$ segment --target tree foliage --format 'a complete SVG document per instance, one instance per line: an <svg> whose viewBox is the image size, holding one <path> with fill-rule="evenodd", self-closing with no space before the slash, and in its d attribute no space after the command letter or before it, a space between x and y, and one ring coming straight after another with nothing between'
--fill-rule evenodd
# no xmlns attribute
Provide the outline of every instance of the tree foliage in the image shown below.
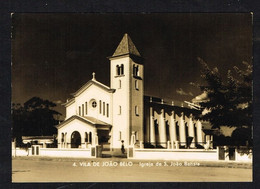
<svg viewBox="0 0 260 189"><path fill-rule="evenodd" d="M37 97L33 97L23 104L24 105L18 104L12 104L12 122L13 120L12 127L12 133L14 138L16 138L18 143L21 143L21 137L24 136L43 136L52 135L56 133L56 129L53 126L58 124L57 116L61 114L53 109L56 105L56 104L50 101L41 99L42 98Z"/></svg>
<svg viewBox="0 0 260 189"><path fill-rule="evenodd" d="M203 108L207 108L209 111L208 113L202 116L202 119L210 121L214 128L218 128L221 126L227 126L240 128L244 127L251 128L252 126L252 65L248 64L247 62L243 62L244 69L241 69L235 66L233 72L229 69L227 73L226 78L222 78L217 68L211 69L208 66L201 58L197 58L203 67L202 72L202 77L205 81L206 84L200 85L200 89L207 94L208 100L200 103Z"/></svg>

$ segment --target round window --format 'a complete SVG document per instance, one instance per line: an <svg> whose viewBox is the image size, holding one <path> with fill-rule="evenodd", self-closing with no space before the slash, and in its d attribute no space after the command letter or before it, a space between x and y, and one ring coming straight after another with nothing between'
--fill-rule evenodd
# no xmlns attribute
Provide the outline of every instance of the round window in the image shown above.
<svg viewBox="0 0 260 189"><path fill-rule="evenodd" d="M97 104L96 101L93 101L92 103L92 107L95 108L96 108Z"/></svg>

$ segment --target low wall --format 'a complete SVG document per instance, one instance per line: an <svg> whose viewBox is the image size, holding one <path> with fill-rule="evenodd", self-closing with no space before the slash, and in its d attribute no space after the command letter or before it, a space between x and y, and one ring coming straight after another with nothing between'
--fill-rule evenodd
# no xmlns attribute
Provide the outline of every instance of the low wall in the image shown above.
<svg viewBox="0 0 260 189"><path fill-rule="evenodd" d="M15 148L17 149L12 149L12 156L26 156L31 155L31 150L29 147L26 151L26 149Z"/></svg>
<svg viewBox="0 0 260 189"><path fill-rule="evenodd" d="M67 149L49 148L39 148L39 155L32 155L32 150L31 148L25 149L15 148L17 149L12 149L12 156L38 156L57 157L72 157L87 158L96 157L96 148L94 146L94 149L90 148L91 149ZM91 152L94 150L95 152Z"/></svg>
<svg viewBox="0 0 260 189"><path fill-rule="evenodd" d="M242 154L244 153L240 153L236 151L236 161L247 162L252 162L253 156L251 151L249 154L244 154L246 153Z"/></svg>
<svg viewBox="0 0 260 189"><path fill-rule="evenodd" d="M147 159L166 160L209 160L207 161L214 160L218 160L218 151L216 150L193 149L174 149L176 150L168 149L134 149L133 151L133 155L132 159Z"/></svg>
<svg viewBox="0 0 260 189"><path fill-rule="evenodd" d="M82 158L91 157L91 149L67 149L49 148L40 148L39 155L41 156L58 157L78 157Z"/></svg>

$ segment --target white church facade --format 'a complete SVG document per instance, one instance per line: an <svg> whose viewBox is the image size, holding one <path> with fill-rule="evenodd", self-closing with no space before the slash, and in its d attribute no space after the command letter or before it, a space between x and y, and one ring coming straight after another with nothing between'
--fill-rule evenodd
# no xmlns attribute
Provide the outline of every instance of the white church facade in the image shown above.
<svg viewBox="0 0 260 189"><path fill-rule="evenodd" d="M201 112L182 105L178 106L172 102L167 102L161 99L144 95L144 62L140 54L128 34L125 34L119 45L113 55L109 57L110 63L110 86L107 86L97 81L97 76L93 72L93 78L89 81L73 94L73 97L64 104L66 111L66 116L64 121L56 126L58 133L58 148L62 149L75 148L80 148L84 149L93 146L107 144L111 151L120 149L123 141L126 149L132 146L137 146L140 148L169 148L173 149L184 148L196 148L200 147L213 148L212 144L213 138L209 131L210 129L203 128L205 123L194 118Z"/></svg>

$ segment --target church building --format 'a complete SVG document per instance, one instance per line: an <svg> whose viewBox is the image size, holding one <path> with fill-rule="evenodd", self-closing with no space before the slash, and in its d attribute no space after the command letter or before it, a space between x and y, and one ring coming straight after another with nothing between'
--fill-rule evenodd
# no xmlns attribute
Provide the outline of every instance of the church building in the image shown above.
<svg viewBox="0 0 260 189"><path fill-rule="evenodd" d="M125 34L113 55L109 57L110 63L110 86L106 86L98 81L97 76L93 73L92 79L75 92L73 93L73 97L64 104L66 111L66 116L64 121L55 127L58 129L58 148L88 148L94 145L107 145L110 150L119 150L123 142L125 147L136 145L141 148L151 147L156 148L196 148L200 146L208 145L208 147L212 147L212 136L210 133L210 128L206 128L206 124L197 118L201 111L189 107L184 104L178 105L175 102L144 95L144 61L128 34Z"/></svg>

